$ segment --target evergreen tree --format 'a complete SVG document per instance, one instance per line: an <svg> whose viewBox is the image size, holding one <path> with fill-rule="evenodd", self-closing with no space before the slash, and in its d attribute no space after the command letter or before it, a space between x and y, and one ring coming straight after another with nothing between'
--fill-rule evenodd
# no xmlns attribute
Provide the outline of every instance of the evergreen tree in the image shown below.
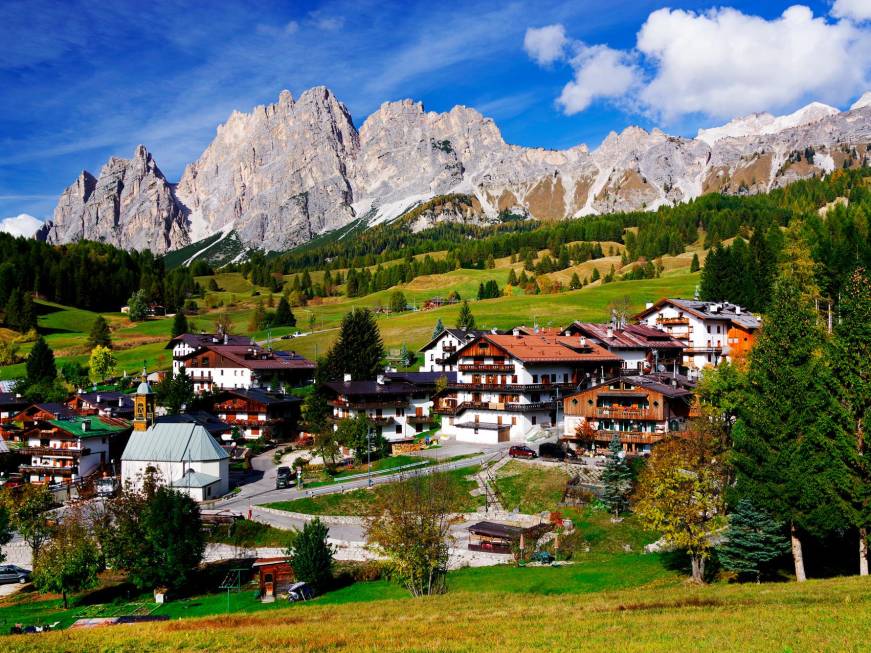
<svg viewBox="0 0 871 653"><path fill-rule="evenodd" d="M609 510L614 512L615 517L628 508L629 497L632 491L632 471L625 457L619 437L615 432L609 445L609 453L601 479L604 486L602 501Z"/></svg>
<svg viewBox="0 0 871 653"><path fill-rule="evenodd" d="M594 268L591 275L590 280L592 282L594 282L600 279L600 274L597 268Z"/></svg>
<svg viewBox="0 0 871 653"><path fill-rule="evenodd" d="M700 268L700 264L698 254L694 253L691 263L690 270L691 273L698 272Z"/></svg>
<svg viewBox="0 0 871 653"><path fill-rule="evenodd" d="M98 315L92 325L87 342L87 346L91 349L99 345L104 347L111 348L112 344L111 335L108 324L102 315Z"/></svg>
<svg viewBox="0 0 871 653"><path fill-rule="evenodd" d="M189 332L189 327L185 312L183 309L178 309L175 315L171 331L171 336L176 337Z"/></svg>
<svg viewBox="0 0 871 653"><path fill-rule="evenodd" d="M725 534L725 540L717 549L719 561L725 569L741 575L750 575L759 583L762 574L770 563L789 551L789 543L783 524L776 522L765 511L755 508L750 500L742 499L736 506L734 512L729 515L729 525Z"/></svg>
<svg viewBox="0 0 871 653"><path fill-rule="evenodd" d="M433 330L432 337L434 340L443 330L444 332L445 328L441 319L442 318L438 318Z"/></svg>
<svg viewBox="0 0 871 653"><path fill-rule="evenodd" d="M846 430L855 443L857 452L861 459L854 467L852 486L856 490L854 524L859 530L859 569L861 575L868 575L868 553L867 548L868 530L871 525L871 449L866 441L868 424L871 424L871 367L867 364L871 359L871 279L861 267L853 273L843 289L838 309L839 319L835 325L832 339L826 353L828 364L832 371L834 394L846 417Z"/></svg>
<svg viewBox="0 0 871 653"><path fill-rule="evenodd" d="M278 326L296 326L296 319L292 311L289 303L286 297L282 296L277 307L275 315L275 324Z"/></svg>
<svg viewBox="0 0 871 653"><path fill-rule="evenodd" d="M569 286L571 290L576 290L581 288L581 282L577 272L573 272L570 282Z"/></svg>
<svg viewBox="0 0 871 653"><path fill-rule="evenodd" d="M482 281L479 285L477 293L477 300L481 300L486 298L484 285Z"/></svg>
<svg viewBox="0 0 871 653"><path fill-rule="evenodd" d="M297 580L309 583L315 590L322 591L327 589L332 579L333 558L335 551L332 545L328 543L328 528L317 518L304 524L303 528L295 538L293 544L286 552Z"/></svg>
<svg viewBox="0 0 871 653"><path fill-rule="evenodd" d="M763 329L751 354L747 380L747 393L740 417L732 431L734 445L732 459L737 472L737 493L790 527L796 579L805 580L801 532L820 535L845 527L850 521L846 514L845 495L849 493L849 476L846 464L856 444L849 446L838 422L839 409L826 387L826 368L820 364L819 345L824 339L812 302L791 276L782 276L775 285L770 309Z"/></svg>
<svg viewBox="0 0 871 653"><path fill-rule="evenodd" d="M248 326L248 330L253 333L262 329L266 326L266 314L262 299L258 298Z"/></svg>
<svg viewBox="0 0 871 653"><path fill-rule="evenodd" d="M760 312L766 311L771 299L771 293L777 270L776 266L777 256L768 236L764 232L762 228L757 228L750 239L750 256L752 263L750 273L753 290L754 301L746 307L750 310Z"/></svg>
<svg viewBox="0 0 871 653"><path fill-rule="evenodd" d="M37 325L36 313L32 293L27 292L23 294L20 312L18 320L18 330L23 333L27 332L31 329L35 329Z"/></svg>
<svg viewBox="0 0 871 653"><path fill-rule="evenodd" d="M355 308L352 312L346 313L341 322L339 335L326 357L319 362L318 382L342 380L344 374L350 374L353 380L373 380L383 369L382 360L384 356L383 342L374 316L370 310L363 308Z"/></svg>
<svg viewBox="0 0 871 653"><path fill-rule="evenodd" d="M22 298L22 294L20 288L14 288L10 293L6 302L4 314L4 321L7 326L14 329L18 329L20 318Z"/></svg>
<svg viewBox="0 0 871 653"><path fill-rule="evenodd" d="M516 286L518 283L518 281L514 268L511 268L508 275L507 284L511 286Z"/></svg>
<svg viewBox="0 0 871 653"><path fill-rule="evenodd" d="M457 320L456 327L460 329L471 330L476 329L476 323L467 299L462 302Z"/></svg>
<svg viewBox="0 0 871 653"><path fill-rule="evenodd" d="M29 354L26 365L26 385L33 385L45 383L53 383L57 376L57 371L53 352L42 336L39 336Z"/></svg>

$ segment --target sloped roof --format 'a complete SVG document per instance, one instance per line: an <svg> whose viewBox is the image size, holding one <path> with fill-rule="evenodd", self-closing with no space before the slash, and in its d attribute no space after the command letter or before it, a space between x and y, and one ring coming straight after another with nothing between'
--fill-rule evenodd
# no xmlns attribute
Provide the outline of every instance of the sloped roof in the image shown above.
<svg viewBox="0 0 871 653"><path fill-rule="evenodd" d="M252 400L267 406L274 405L301 403L303 399L295 395L276 393L261 389L253 388L249 389L239 388L228 388L220 391L220 394L227 394L246 399Z"/></svg>
<svg viewBox="0 0 871 653"><path fill-rule="evenodd" d="M627 325L616 328L609 324L605 324L574 322L563 330L583 335L596 341L611 349L645 349L654 348L661 349L668 348L681 349L685 346L679 341L663 331L644 325Z"/></svg>
<svg viewBox="0 0 871 653"><path fill-rule="evenodd" d="M177 343L182 342L193 348L208 346L220 346L224 344L224 337L216 334L199 334L185 333L171 339L165 347L165 349L173 349ZM249 336L235 335L227 335L226 338L227 345L233 345L250 346L253 341Z"/></svg>
<svg viewBox="0 0 871 653"><path fill-rule="evenodd" d="M202 425L183 423L158 423L150 427L145 431L134 431L122 455L122 460L137 461L173 462L194 461L212 461L228 458L229 454L225 451Z"/></svg>
<svg viewBox="0 0 871 653"><path fill-rule="evenodd" d="M746 329L752 330L760 328L762 320L738 305L727 302L719 302L681 299L677 298L663 298L637 315L636 319L640 319L658 310L665 305L670 304L683 310L701 319L730 321ZM716 306L717 310L711 310Z"/></svg>
<svg viewBox="0 0 871 653"><path fill-rule="evenodd" d="M218 477L200 472L195 471L192 469L187 469L181 477L172 481L171 484L174 487L199 488L206 487L220 481Z"/></svg>
<svg viewBox="0 0 871 653"><path fill-rule="evenodd" d="M204 351L212 351L240 367L254 370L259 369L275 370L286 369L309 369L313 370L316 366L313 362L292 351L269 351L255 345L207 345L179 358L184 361L195 358L202 355Z"/></svg>
<svg viewBox="0 0 871 653"><path fill-rule="evenodd" d="M475 329L444 328L438 335L433 338L426 344L418 350L422 352L427 350L446 335L452 336L461 342L471 340L485 334L490 332L485 330ZM504 331L499 332L504 334Z"/></svg>
<svg viewBox="0 0 871 653"><path fill-rule="evenodd" d="M514 358L526 363L567 362L567 363L619 361L620 359L600 346L588 341L582 346L577 337L571 337L540 334L498 335L487 334L480 337L505 350ZM463 347L457 354L458 355L479 340L477 339Z"/></svg>
<svg viewBox="0 0 871 653"><path fill-rule="evenodd" d="M78 438L83 439L97 437L110 437L131 429L131 424L128 420L98 416L76 416L69 419L48 420L50 424Z"/></svg>

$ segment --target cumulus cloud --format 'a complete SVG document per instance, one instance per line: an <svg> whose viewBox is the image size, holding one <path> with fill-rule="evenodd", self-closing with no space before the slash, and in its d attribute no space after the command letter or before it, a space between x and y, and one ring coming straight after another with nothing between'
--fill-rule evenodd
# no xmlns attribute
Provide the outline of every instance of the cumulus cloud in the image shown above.
<svg viewBox="0 0 871 653"><path fill-rule="evenodd" d="M832 15L839 18L844 18L859 22L871 20L871 0L836 0L832 9Z"/></svg>
<svg viewBox="0 0 871 653"><path fill-rule="evenodd" d="M771 21L730 8L717 8L701 13L682 10L660 9L650 14L638 33L635 48L625 52L604 46L589 46L566 38L559 48L546 49L539 43L548 41L536 35L538 47L528 46L529 30L523 48L542 66L561 58L559 54L571 49L577 54L566 60L572 67L573 77L556 101L567 115L583 111L598 98L628 104L668 122L693 113L721 119L757 111L780 111L811 99L842 105L867 88L871 64L871 28L856 21L871 15L871 0L838 0L831 12L841 20L814 16L809 8L796 4Z"/></svg>
<svg viewBox="0 0 871 653"><path fill-rule="evenodd" d="M43 224L42 220L28 214L23 213L16 216L7 218L0 220L0 232L7 233L16 236L32 237Z"/></svg>
<svg viewBox="0 0 871 653"><path fill-rule="evenodd" d="M579 43L577 54L570 60L574 71L574 77L563 89L556 102L568 116L583 111L597 98L619 98L627 94L639 81L640 74L637 68L626 53L601 45L588 47Z"/></svg>
<svg viewBox="0 0 871 653"><path fill-rule="evenodd" d="M568 44L564 26L559 23L538 28L527 28L524 39L524 49L530 57L540 65L549 65L564 57L566 45Z"/></svg>

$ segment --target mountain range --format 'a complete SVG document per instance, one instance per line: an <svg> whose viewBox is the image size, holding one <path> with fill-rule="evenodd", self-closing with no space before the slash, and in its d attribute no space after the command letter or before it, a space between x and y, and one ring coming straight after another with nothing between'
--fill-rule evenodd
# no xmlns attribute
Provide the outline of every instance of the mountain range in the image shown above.
<svg viewBox="0 0 871 653"><path fill-rule="evenodd" d="M469 107L457 106L445 113L427 112L421 103L408 100L385 103L356 129L347 107L323 86L303 92L297 100L285 90L275 103L232 114L200 157L186 167L177 185L167 180L146 148L138 145L131 159L112 157L96 177L85 170L62 194L52 216L37 236L55 244L86 238L161 254L219 234L234 233L243 246L271 251L284 251L358 220L370 225L393 220L434 197L457 193L471 196L471 203L434 203L431 210L416 212L410 228L421 229L441 220L494 221L504 212L548 220L629 210L651 210L713 192L736 194L763 192L844 166L862 166L871 155L871 93L867 93L846 112L815 102L789 115L753 114L716 128L700 130L695 139L632 127L610 135L593 151L582 145L559 151L506 144L495 122Z"/></svg>

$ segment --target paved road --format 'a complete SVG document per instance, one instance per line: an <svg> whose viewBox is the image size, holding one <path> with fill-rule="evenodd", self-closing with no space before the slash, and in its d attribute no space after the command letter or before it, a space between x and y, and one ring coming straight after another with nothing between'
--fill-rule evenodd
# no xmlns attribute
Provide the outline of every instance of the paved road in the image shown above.
<svg viewBox="0 0 871 653"><path fill-rule="evenodd" d="M302 488L275 489L276 466L272 462L273 451L267 451L251 460L253 471L250 475L251 481L242 485L239 493L215 502L213 507L217 509L229 509L247 514L248 509L258 505L279 501L287 501L302 498L343 492L368 487L369 479L365 478L313 488ZM398 481L408 477L440 471L446 471L479 464L496 459L502 455L508 446L475 447L483 453L449 463L439 463L417 470L407 470L392 474L372 475L372 485L376 485ZM448 457L454 454L446 447L443 456Z"/></svg>

